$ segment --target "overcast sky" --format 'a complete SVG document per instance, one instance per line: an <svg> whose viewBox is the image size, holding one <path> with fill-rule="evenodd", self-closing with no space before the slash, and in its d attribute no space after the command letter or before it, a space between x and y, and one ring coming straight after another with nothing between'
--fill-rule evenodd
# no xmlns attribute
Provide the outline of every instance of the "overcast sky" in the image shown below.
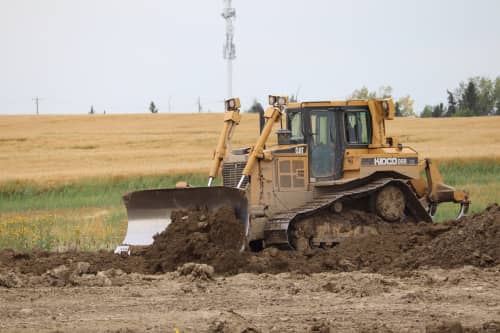
<svg viewBox="0 0 500 333"><path fill-rule="evenodd" d="M162 112L168 112L169 98L174 112L195 112L198 95L205 110L222 111L222 101L226 96L226 65L221 55L226 25L220 14L223 6L223 0L0 0L0 114L34 113L33 97L40 96L40 113L87 113L93 104L97 112L118 113L145 113L150 100L154 101ZM238 14L235 23L235 38L237 57L234 63L234 95L241 97L244 107L249 107L254 97L264 102L268 93L291 94L299 90L299 100L343 99L355 89L365 85L374 91L381 85L392 85L395 98L409 93L415 99L417 112L425 105L446 101L446 89L456 88L459 82L475 75L494 77L500 74L500 0L286 0L232 0Z"/></svg>

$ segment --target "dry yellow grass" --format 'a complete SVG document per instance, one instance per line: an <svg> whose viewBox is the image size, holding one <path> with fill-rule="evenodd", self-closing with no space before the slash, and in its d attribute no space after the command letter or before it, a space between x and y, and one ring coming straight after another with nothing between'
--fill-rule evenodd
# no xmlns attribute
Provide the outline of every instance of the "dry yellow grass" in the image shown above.
<svg viewBox="0 0 500 333"><path fill-rule="evenodd" d="M222 114L173 114L49 116L0 116L0 182L19 180L28 180L40 182L56 182L83 178L134 175L146 175L187 172L208 171L211 155L222 125ZM400 141L416 149L424 156L443 159L453 159L500 158L500 117L482 117L478 118L417 119L398 119L387 122L387 134L400 136ZM233 137L233 145L254 144L258 134L258 116L245 114Z"/></svg>
<svg viewBox="0 0 500 333"><path fill-rule="evenodd" d="M418 151L424 156L439 159L480 159L489 158L498 159L500 156L500 117L494 117L445 118L418 118L414 119L400 118L387 122L387 134L399 136L400 141L404 144L408 144Z"/></svg>

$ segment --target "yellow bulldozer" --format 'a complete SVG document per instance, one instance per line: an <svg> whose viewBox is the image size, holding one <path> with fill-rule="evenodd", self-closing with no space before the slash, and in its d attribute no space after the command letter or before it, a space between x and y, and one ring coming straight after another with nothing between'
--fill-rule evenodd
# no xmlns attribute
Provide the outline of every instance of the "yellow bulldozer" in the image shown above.
<svg viewBox="0 0 500 333"><path fill-rule="evenodd" d="M269 96L269 106L261 117L260 135L253 146L233 149L230 142L235 128L240 122L240 102L238 98L225 100L224 124L213 157L207 187L183 187L168 189L154 189L129 192L124 197L128 218L128 230L123 244L115 252L129 251L129 245L147 245L152 243L154 235L168 227L172 210L205 208L211 210L224 206L231 206L244 228L246 238L244 248L257 251L270 246L282 249L302 250L307 248L334 246L346 238L361 235L369 229L360 225L347 227L342 222L342 214L351 210L360 210L375 214L389 223L403 223L410 220L431 222L439 203L452 202L461 204L457 218L467 213L470 202L467 193L445 185L437 167L430 159L421 159L415 150L400 143L396 137L386 135L385 121L394 119L395 111L392 99L347 100L339 101L289 102L287 96ZM269 136L277 126L277 144L268 146ZM212 186L218 175L222 173L222 186Z"/></svg>

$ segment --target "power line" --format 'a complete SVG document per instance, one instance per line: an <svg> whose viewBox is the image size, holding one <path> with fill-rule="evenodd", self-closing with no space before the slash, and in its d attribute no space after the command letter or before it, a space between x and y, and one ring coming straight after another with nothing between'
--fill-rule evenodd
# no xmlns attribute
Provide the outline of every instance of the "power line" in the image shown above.
<svg viewBox="0 0 500 333"><path fill-rule="evenodd" d="M36 114L38 115L39 113L39 101L42 100L42 99L37 96L38 97L36 97L31 100L35 101Z"/></svg>
<svg viewBox="0 0 500 333"><path fill-rule="evenodd" d="M201 113L203 108L202 109L201 99L202 98L198 97L197 102L198 109L198 113Z"/></svg>

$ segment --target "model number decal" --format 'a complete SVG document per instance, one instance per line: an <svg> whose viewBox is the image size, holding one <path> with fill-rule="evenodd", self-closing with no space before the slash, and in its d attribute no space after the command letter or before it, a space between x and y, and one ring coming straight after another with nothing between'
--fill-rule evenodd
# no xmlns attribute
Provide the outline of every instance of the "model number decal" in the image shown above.
<svg viewBox="0 0 500 333"><path fill-rule="evenodd" d="M417 165L418 163L418 158L414 157L403 158L393 157L376 157L374 158L362 158L361 162L362 166L403 166L407 165L410 166Z"/></svg>
<svg viewBox="0 0 500 333"><path fill-rule="evenodd" d="M295 154L301 154L301 155L305 153L305 148L303 147L296 147L295 150Z"/></svg>

